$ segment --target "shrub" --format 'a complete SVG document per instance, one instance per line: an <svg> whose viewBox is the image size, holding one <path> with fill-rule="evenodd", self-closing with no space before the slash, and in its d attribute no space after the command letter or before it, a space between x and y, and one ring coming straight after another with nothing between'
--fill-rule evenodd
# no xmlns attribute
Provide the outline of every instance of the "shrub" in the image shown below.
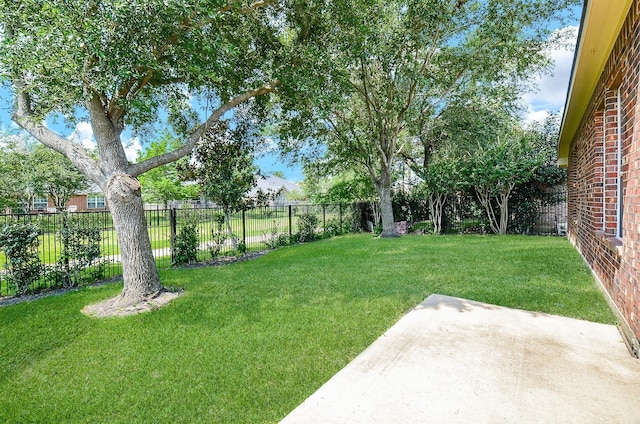
<svg viewBox="0 0 640 424"><path fill-rule="evenodd" d="M173 254L172 265L181 265L197 261L197 255L199 248L199 241L197 229L198 223L196 216L190 216L185 218L185 222L176 235L173 248Z"/></svg>
<svg viewBox="0 0 640 424"><path fill-rule="evenodd" d="M221 213L216 213L213 218L215 226L211 231L211 241L208 246L208 247L212 260L220 255L222 248L227 239L227 234L224 228L225 220L225 216Z"/></svg>
<svg viewBox="0 0 640 424"><path fill-rule="evenodd" d="M4 250L7 258L7 280L15 286L16 294L21 295L29 291L30 287L39 279L42 274L43 268L38 255L39 236L40 232L38 226L31 224L12 224L4 227L0 233L0 249Z"/></svg>
<svg viewBox="0 0 640 424"><path fill-rule="evenodd" d="M312 241L316 239L316 229L319 222L318 217L312 214L303 214L299 215L298 228L298 235L297 239L300 242Z"/></svg>
<svg viewBox="0 0 640 424"><path fill-rule="evenodd" d="M100 246L101 236L100 228L79 228L74 226L75 221L67 221L66 217L63 217L63 223L60 233L60 237L62 244L62 253L58 262L58 266L61 273L57 276L62 279L61 284L66 287L79 285L84 282L93 281L104 277L104 262L99 261L101 254ZM92 272L86 272L89 267L92 267Z"/></svg>
<svg viewBox="0 0 640 424"><path fill-rule="evenodd" d="M264 240L261 242L264 244L270 249L275 249L279 247L288 245L290 243L289 236L283 233L279 233L278 228L278 224L274 220L272 228L270 233L263 232Z"/></svg>

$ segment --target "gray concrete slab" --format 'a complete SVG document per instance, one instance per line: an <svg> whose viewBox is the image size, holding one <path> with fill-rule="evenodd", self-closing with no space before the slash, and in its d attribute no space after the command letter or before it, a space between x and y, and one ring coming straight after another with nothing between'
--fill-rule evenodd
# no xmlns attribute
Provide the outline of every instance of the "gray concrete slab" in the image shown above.
<svg viewBox="0 0 640 424"><path fill-rule="evenodd" d="M282 420L281 424L326 423L625 423L640 424L640 361L631 357L616 327L573 319L507 308L439 295L432 295L408 314L298 407Z"/></svg>

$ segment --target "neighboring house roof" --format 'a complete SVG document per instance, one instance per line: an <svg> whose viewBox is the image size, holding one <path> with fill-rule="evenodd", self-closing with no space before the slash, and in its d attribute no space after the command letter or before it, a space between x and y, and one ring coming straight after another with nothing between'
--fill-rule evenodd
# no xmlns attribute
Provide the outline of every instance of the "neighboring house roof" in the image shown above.
<svg viewBox="0 0 640 424"><path fill-rule="evenodd" d="M281 178L274 176L267 177L259 177L256 182L256 186L248 194L250 197L255 196L258 192L259 189L266 193L277 193L283 191L289 193L297 191L302 191L300 187L296 184Z"/></svg>
<svg viewBox="0 0 640 424"><path fill-rule="evenodd" d="M585 0L578 39L564 112L558 145L558 165L562 167L568 166L569 148L586 110L627 15L633 0Z"/></svg>

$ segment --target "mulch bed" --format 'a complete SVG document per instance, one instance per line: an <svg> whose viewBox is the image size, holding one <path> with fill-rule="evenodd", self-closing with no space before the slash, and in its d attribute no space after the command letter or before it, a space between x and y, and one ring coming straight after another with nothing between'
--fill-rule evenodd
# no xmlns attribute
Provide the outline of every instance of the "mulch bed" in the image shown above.
<svg viewBox="0 0 640 424"><path fill-rule="evenodd" d="M10 296L0 297L0 307L25 302L30 302L42 298L67 293L72 291L76 291L84 287L96 287L122 280L120 276L79 287L73 287L52 289L48 289L35 294L19 296ZM262 250L244 254L240 256L222 256L215 259L189 264L179 267L183 269L228 265L228 264L255 259L264 255L270 250Z"/></svg>

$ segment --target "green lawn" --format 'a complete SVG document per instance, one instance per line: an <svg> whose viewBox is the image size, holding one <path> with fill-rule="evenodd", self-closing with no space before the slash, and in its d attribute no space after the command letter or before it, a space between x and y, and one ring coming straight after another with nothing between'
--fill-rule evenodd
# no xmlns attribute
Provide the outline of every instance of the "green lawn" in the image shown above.
<svg viewBox="0 0 640 424"><path fill-rule="evenodd" d="M280 249L258 259L222 267L167 270L160 272L165 286L185 288L185 294L158 311L126 318L93 319L80 314L81 307L116 294L122 286L116 283L0 308L0 385L1 389L0 422L64 423L276 423L406 313L433 292L502 305L608 323L615 322L582 259L564 238L468 236L408 236L397 239L375 239L368 235L354 235Z"/></svg>

